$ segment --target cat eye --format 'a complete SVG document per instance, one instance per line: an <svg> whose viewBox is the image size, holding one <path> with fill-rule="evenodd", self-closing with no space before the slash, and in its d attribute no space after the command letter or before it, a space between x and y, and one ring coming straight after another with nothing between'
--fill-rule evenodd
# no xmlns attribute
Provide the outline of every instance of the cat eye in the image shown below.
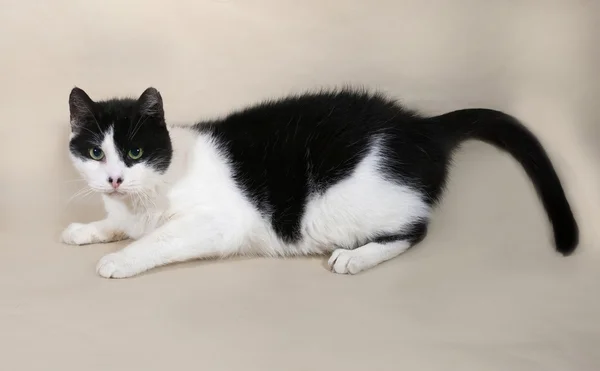
<svg viewBox="0 0 600 371"><path fill-rule="evenodd" d="M141 148L137 148L129 150L128 155L131 159L136 160L142 157L143 151Z"/></svg>
<svg viewBox="0 0 600 371"><path fill-rule="evenodd" d="M97 161L99 161L103 159L104 157L104 153L100 148L96 147L89 149L89 154L91 158Z"/></svg>

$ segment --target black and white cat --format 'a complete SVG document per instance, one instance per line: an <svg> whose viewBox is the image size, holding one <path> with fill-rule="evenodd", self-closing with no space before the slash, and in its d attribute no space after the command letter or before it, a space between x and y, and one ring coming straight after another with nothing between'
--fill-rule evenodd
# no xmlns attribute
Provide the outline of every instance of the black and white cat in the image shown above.
<svg viewBox="0 0 600 371"><path fill-rule="evenodd" d="M501 112L485 109L464 109L433 117L424 117L401 107L395 102L381 95L349 90L323 92L289 97L256 105L233 113L221 119L180 127L168 126L165 121L162 98L157 89L149 88L137 99L114 99L95 102L81 89L74 87L69 98L71 127L69 148L73 163L92 190L102 194L107 212L105 219L87 224L72 223L62 234L62 240L69 244L103 243L129 238L135 240L122 250L104 256L97 265L97 273L106 278L130 277L158 266L194 259L224 257L233 255L292 256L312 254L330 254L328 265L334 273L355 274L398 256L425 237L430 213L443 191L452 154L461 142L470 139L482 140L509 152L525 169L536 188L553 227L556 249L564 255L572 254L578 243L578 227L553 166L537 138L514 118Z"/></svg>

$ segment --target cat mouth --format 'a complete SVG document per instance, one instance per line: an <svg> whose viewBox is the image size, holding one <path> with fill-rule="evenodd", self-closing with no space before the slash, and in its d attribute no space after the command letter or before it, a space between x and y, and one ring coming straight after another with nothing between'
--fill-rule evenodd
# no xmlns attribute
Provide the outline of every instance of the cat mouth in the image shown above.
<svg viewBox="0 0 600 371"><path fill-rule="evenodd" d="M124 196L125 194L124 192L117 190L113 190L106 193L106 194L111 197L117 197Z"/></svg>

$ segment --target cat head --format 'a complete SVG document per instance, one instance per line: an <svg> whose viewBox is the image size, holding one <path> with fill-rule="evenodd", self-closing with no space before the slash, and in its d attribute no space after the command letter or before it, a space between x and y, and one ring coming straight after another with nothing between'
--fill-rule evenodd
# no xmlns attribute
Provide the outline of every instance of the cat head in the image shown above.
<svg viewBox="0 0 600 371"><path fill-rule="evenodd" d="M113 99L95 102L81 89L76 87L71 91L69 100L71 131L69 145L70 154L74 165L92 190L115 197L143 193L153 189L160 183L161 175L165 173L171 163L172 149L169 133L165 123L162 99L160 93L154 88L147 88L138 99Z"/></svg>

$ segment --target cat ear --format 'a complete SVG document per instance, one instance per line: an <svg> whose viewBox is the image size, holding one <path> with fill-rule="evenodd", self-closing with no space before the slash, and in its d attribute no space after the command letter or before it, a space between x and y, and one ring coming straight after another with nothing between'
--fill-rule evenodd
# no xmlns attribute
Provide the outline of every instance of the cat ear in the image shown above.
<svg viewBox="0 0 600 371"><path fill-rule="evenodd" d="M86 118L93 117L93 113L94 103L92 99L81 89L77 87L74 87L71 92L69 97L70 119L72 132L76 130Z"/></svg>
<svg viewBox="0 0 600 371"><path fill-rule="evenodd" d="M164 118L163 102L160 94L158 90L152 87L149 87L142 93L138 100L139 112L140 114L158 118Z"/></svg>

